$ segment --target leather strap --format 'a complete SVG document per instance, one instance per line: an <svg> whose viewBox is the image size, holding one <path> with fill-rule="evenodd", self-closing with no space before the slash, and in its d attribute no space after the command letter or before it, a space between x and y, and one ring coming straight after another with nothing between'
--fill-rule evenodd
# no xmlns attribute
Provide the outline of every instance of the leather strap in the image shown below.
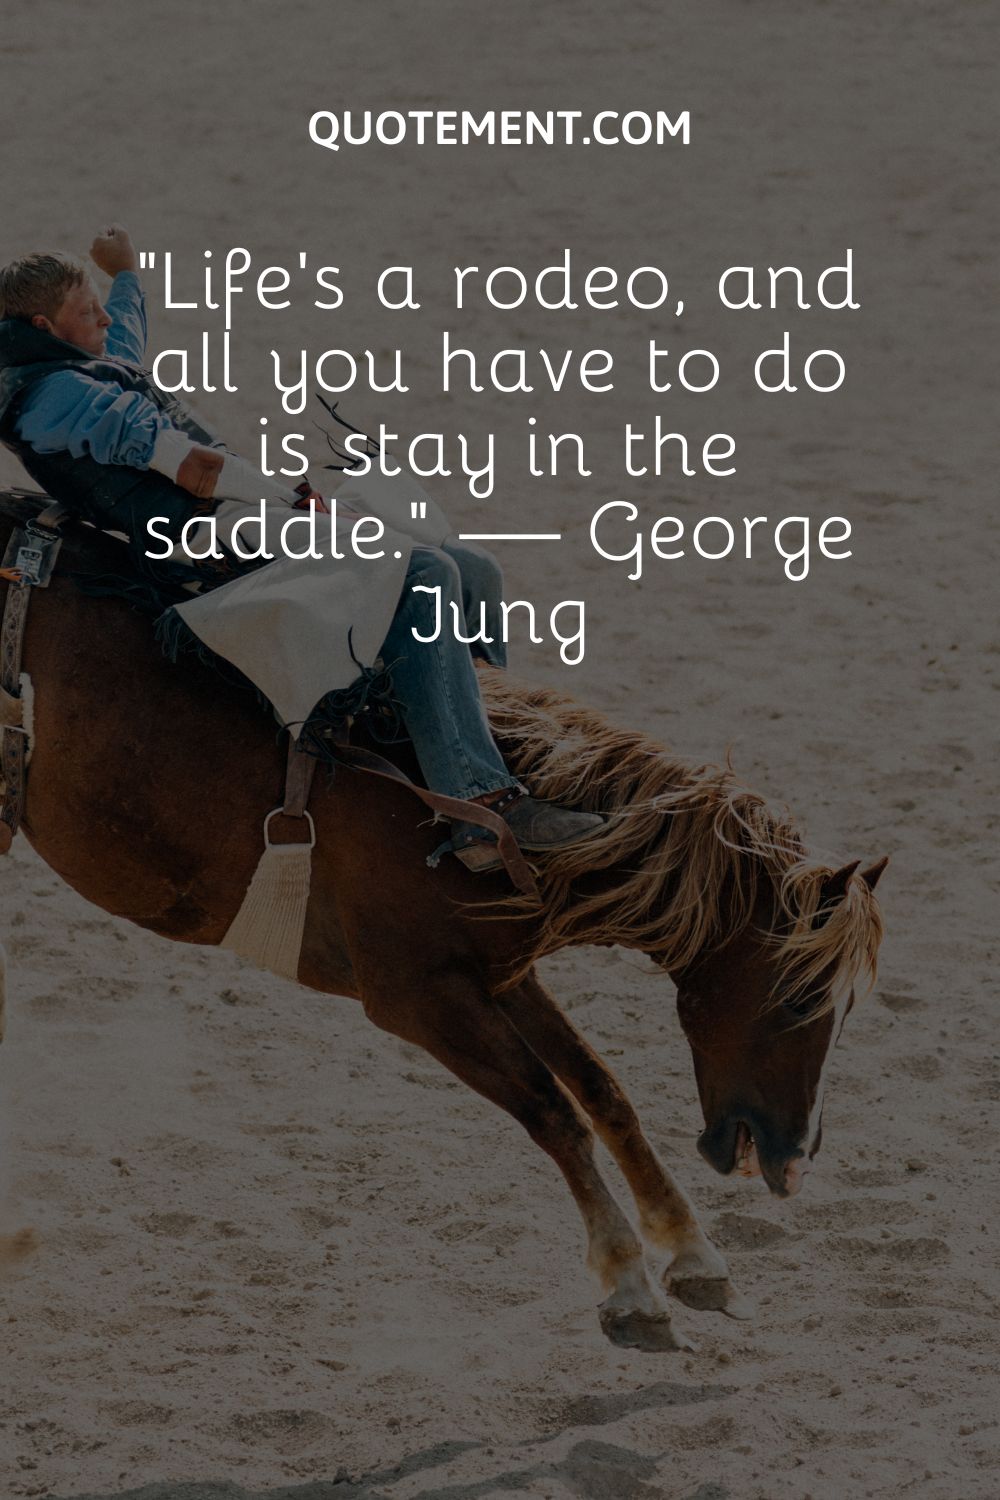
<svg viewBox="0 0 1000 1500"><path fill-rule="evenodd" d="M335 758L351 768L365 771L405 786L434 811L457 821L473 822L496 833L498 850L509 875L518 890L540 902L541 896L536 880L506 821L490 808L480 804L431 792L415 783L401 770L383 757L361 747L337 744L334 750Z"/></svg>
<svg viewBox="0 0 1000 1500"><path fill-rule="evenodd" d="M317 760L303 751L298 740L290 733L286 766L283 803L270 813L265 821L265 839L268 844L315 844L315 829L307 807ZM295 819L293 827L282 826L282 819ZM277 827L278 837L274 837L273 821Z"/></svg>
<svg viewBox="0 0 1000 1500"><path fill-rule="evenodd" d="M25 801L27 742L24 730L20 680L24 637L32 589L31 584L8 584L0 632L0 776L3 782L3 790L0 796L0 854L8 852L23 815ZM60 524L69 514L64 506L54 502L44 508L25 528L29 536L33 528L42 527L53 535L42 543L46 564L41 586L46 586L61 543L58 537Z"/></svg>
<svg viewBox="0 0 1000 1500"><path fill-rule="evenodd" d="M0 686L0 729L7 728L19 728L23 726L23 704L21 698L7 691L4 687Z"/></svg>
<svg viewBox="0 0 1000 1500"><path fill-rule="evenodd" d="M287 760L284 799L282 810L283 814L289 817L303 817L307 807L316 766L316 758L302 751L299 741L290 735Z"/></svg>
<svg viewBox="0 0 1000 1500"><path fill-rule="evenodd" d="M0 807L0 854L6 853L19 826L24 809L26 745L23 727L7 727L6 722L0 733L0 771L4 784ZM25 625L30 601L31 589L27 585L9 584L0 631L0 684L5 696L5 707L13 700L20 700L20 677Z"/></svg>

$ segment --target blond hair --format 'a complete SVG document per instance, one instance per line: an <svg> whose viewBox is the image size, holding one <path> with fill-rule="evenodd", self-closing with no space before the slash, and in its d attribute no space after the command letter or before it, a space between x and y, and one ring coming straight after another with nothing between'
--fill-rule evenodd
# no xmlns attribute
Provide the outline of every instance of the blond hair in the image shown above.
<svg viewBox="0 0 1000 1500"><path fill-rule="evenodd" d="M56 316L68 292L84 283L88 273L82 261L69 253L57 251L32 253L18 258L0 269L0 319L18 318L29 321L34 316L41 315L51 320Z"/></svg>

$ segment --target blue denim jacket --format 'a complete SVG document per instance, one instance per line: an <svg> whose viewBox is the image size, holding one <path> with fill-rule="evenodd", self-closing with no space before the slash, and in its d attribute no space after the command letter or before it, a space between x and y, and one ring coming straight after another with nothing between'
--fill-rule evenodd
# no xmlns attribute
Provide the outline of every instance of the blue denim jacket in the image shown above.
<svg viewBox="0 0 1000 1500"><path fill-rule="evenodd" d="M59 371L35 385L25 397L17 425L17 434L39 454L69 451L75 458L88 454L99 463L148 468L158 431L170 425L163 414L139 392L126 392L116 385L100 382L81 372ZM116 276L105 308L112 319L107 336L107 354L141 365L147 336L144 296L137 274L123 271Z"/></svg>

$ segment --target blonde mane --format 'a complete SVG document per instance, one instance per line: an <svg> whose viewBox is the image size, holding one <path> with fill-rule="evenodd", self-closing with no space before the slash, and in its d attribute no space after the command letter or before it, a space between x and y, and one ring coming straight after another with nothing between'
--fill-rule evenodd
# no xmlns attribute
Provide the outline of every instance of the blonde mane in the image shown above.
<svg viewBox="0 0 1000 1500"><path fill-rule="evenodd" d="M490 720L509 765L535 796L606 814L606 828L577 847L536 860L545 911L530 953L517 971L521 977L539 957L575 943L619 944L649 952L666 969L682 970L701 953L748 927L759 895L773 893L773 934L783 997L807 994L823 977L827 994L811 1017L832 1009L840 985L863 976L873 983L882 928L877 901L861 877L851 877L845 894L816 925L824 881L833 868L810 858L787 812L770 807L760 796L738 782L729 767L686 765L646 736L616 727L601 715L551 691L520 683L503 673L485 671L480 675ZM538 915L531 900L514 896L502 904L504 914ZM614 880L594 881L594 872L615 870Z"/></svg>

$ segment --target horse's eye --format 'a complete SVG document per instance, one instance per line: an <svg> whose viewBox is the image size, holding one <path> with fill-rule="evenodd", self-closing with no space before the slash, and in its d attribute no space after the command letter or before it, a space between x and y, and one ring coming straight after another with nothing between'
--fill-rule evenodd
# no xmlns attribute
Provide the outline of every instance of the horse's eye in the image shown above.
<svg viewBox="0 0 1000 1500"><path fill-rule="evenodd" d="M819 1002L819 995L811 993L800 993L784 998L781 1003L782 1010L800 1020L810 1016Z"/></svg>

